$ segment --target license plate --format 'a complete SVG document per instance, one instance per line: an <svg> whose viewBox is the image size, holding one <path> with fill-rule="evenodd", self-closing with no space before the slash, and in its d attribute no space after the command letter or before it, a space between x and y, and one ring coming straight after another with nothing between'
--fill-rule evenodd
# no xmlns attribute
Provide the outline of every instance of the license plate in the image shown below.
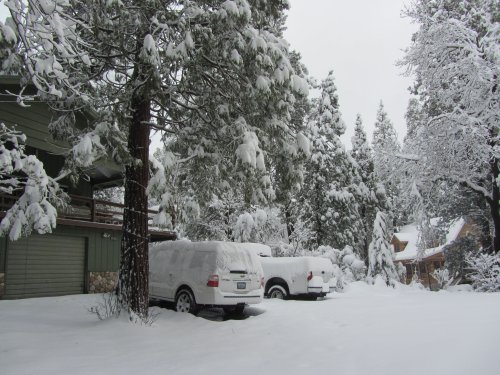
<svg viewBox="0 0 500 375"><path fill-rule="evenodd" d="M246 289L246 282L237 282L237 289Z"/></svg>

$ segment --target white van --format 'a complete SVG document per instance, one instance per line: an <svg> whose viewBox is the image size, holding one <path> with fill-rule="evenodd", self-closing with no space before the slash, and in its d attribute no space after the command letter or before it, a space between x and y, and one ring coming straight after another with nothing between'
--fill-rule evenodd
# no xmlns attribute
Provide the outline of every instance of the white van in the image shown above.
<svg viewBox="0 0 500 375"><path fill-rule="evenodd" d="M328 293L333 291L333 284L334 268L332 263L329 259L317 257L305 256L300 257L261 257L260 259L264 272L265 295L270 298L278 298L285 299L291 296L312 298L323 297Z"/></svg>
<svg viewBox="0 0 500 375"><path fill-rule="evenodd" d="M150 271L149 294L151 299L163 300L173 302L177 311L196 314L201 306L211 306L222 307L227 312L242 313L245 304L261 303L263 296L263 271L257 255L244 248L240 248L237 243L217 242L166 241L158 243L152 243L149 248L149 267Z"/></svg>

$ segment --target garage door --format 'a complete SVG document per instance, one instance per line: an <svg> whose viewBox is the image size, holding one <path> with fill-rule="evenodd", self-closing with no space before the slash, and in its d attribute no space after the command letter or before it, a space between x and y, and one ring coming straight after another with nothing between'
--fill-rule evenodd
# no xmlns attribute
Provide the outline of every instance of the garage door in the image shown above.
<svg viewBox="0 0 500 375"><path fill-rule="evenodd" d="M9 242L7 250L5 288L5 298L19 298L53 296L84 293L85 247L85 238L48 235L33 235L14 242Z"/></svg>

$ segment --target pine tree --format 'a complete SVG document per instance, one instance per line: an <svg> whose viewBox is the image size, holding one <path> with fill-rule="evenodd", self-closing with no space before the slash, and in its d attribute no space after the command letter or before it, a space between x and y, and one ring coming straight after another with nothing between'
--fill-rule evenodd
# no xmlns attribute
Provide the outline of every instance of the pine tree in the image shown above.
<svg viewBox="0 0 500 375"><path fill-rule="evenodd" d="M148 311L148 224L146 187L149 181L149 145L151 129L164 131L174 137L176 142L189 144L187 157L199 161L199 167L216 164L227 156L236 162L237 179L244 182L246 198L250 201L264 201L274 196L264 158L277 137L289 138L289 130L282 124L290 115L290 108L296 97L307 93L307 85L302 78L296 75L287 57L287 48L278 29L287 5L284 1L269 2L240 0L191 2L154 0L146 2L135 0L100 2L85 0L55 1L13 0L8 3L20 42L12 66L19 62L26 70L24 82L35 85L41 97L55 109L54 120L49 127L53 138L67 140L72 146L67 155L64 172L78 179L78 172L104 157L111 157L125 165L125 207L118 290L119 303L127 309L132 317L146 318ZM204 183L214 185L227 185L228 163L222 162L219 174ZM75 115L87 112L96 113L84 129L75 127Z"/></svg>
<svg viewBox="0 0 500 375"><path fill-rule="evenodd" d="M289 240L293 236L300 210L296 198L299 193L304 181L304 164L310 156L310 141L307 137L306 120L311 114L311 103L308 97L303 96L298 98L293 105L289 125L296 135L296 142L286 142L294 146L288 148L278 147L282 151L272 153L270 159L273 172L272 176L273 184L276 188L276 197L274 204L279 205L283 213L284 221L286 224ZM309 82L308 72L306 67L301 61L301 57L299 53L291 51L290 60L294 69L301 77ZM310 88L313 83L309 83Z"/></svg>
<svg viewBox="0 0 500 375"><path fill-rule="evenodd" d="M335 84L332 71L328 76L321 84L321 96L315 104L315 108L309 126L309 137L312 141L311 150L312 155L307 170L301 203L304 207L302 220L311 224L314 237L310 244L314 247L324 245L328 245L338 248L353 244L359 229L359 216L354 199L354 185L355 163L346 151L339 137L345 132L345 125L341 118Z"/></svg>
<svg viewBox="0 0 500 375"><path fill-rule="evenodd" d="M379 202L377 195L378 188L374 172L373 153L367 141L367 136L363 127L361 116L358 114L356 119L354 135L351 140L352 144L352 149L350 153L357 165L356 182L357 187L355 197L359 207L358 211L363 225L363 231L358 233L357 237L359 241L360 249L358 252L365 261L368 262L368 247L371 241L371 236L373 229L373 224ZM383 207L384 197L380 197L380 203Z"/></svg>
<svg viewBox="0 0 500 375"><path fill-rule="evenodd" d="M395 196L395 186L393 178L396 171L395 156L400 150L396 132L384 108L382 101L381 100L377 113L377 117L373 134L373 140L372 142L374 154L374 165L376 176L383 184L391 197Z"/></svg>
<svg viewBox="0 0 500 375"><path fill-rule="evenodd" d="M390 213L391 221L397 223L401 223L400 212L397 202L399 194L398 190L399 182L398 178L400 167L400 160L397 155L400 153L400 146L397 138L397 134L387 114L381 100L377 113L377 117L373 134L373 140L372 142L374 159L374 167L376 179L382 184L387 198L387 213Z"/></svg>
<svg viewBox="0 0 500 375"><path fill-rule="evenodd" d="M369 246L368 255L369 257L367 277L373 278L380 276L384 279L387 285L391 285L395 281L399 280L397 269L393 261L393 253L392 248L389 242L390 234L387 219L387 215L380 211L377 212L373 227L372 241Z"/></svg>

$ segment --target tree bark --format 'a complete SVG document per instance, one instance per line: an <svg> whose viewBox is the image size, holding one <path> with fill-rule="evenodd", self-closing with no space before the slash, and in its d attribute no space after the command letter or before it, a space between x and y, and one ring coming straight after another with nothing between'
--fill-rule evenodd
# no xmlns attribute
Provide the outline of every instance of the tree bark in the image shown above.
<svg viewBox="0 0 500 375"><path fill-rule="evenodd" d="M291 211L290 207L290 203L288 202L285 207L285 220L286 224L287 234L289 241L294 231L294 226L293 224Z"/></svg>
<svg viewBox="0 0 500 375"><path fill-rule="evenodd" d="M118 290L118 296L122 305L127 307L131 316L136 315L141 319L147 318L149 304L148 283L149 271L148 248L149 241L148 232L148 204L146 189L149 179L149 142L150 100L145 89L135 92L131 102L131 122L128 137L128 146L131 156L140 162L127 166L125 172L125 204L122 240Z"/></svg>
<svg viewBox="0 0 500 375"><path fill-rule="evenodd" d="M500 174L499 165L497 158L492 158L491 164L492 172L492 198L490 202L490 210L492 218L494 230L493 239L493 247L492 252L496 252L500 251L500 207L499 203L500 197L500 189L497 182Z"/></svg>

